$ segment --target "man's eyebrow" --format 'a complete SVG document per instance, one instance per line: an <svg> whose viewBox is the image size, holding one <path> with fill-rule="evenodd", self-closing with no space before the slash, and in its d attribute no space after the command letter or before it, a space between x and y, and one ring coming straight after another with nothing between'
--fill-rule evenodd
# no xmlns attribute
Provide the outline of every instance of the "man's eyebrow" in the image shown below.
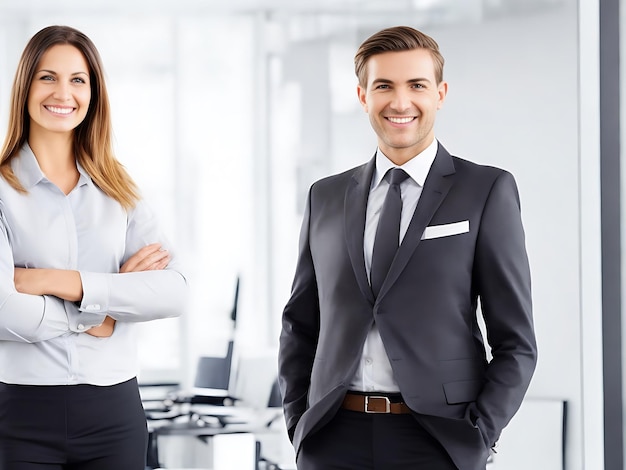
<svg viewBox="0 0 626 470"><path fill-rule="evenodd" d="M407 80L406 83L410 84L419 83L424 83L424 82L428 83L432 82L429 79L424 77L425 78L415 78ZM373 80L372 85L381 84L392 84L395 83L391 80L383 78L378 78Z"/></svg>
<svg viewBox="0 0 626 470"><path fill-rule="evenodd" d="M430 80L427 78L415 78L407 81L407 83L411 83L411 84L415 83L419 83L423 82L430 83Z"/></svg>
<svg viewBox="0 0 626 470"><path fill-rule="evenodd" d="M378 78L373 80L372 85L379 84L391 84L394 82L391 80L382 78Z"/></svg>

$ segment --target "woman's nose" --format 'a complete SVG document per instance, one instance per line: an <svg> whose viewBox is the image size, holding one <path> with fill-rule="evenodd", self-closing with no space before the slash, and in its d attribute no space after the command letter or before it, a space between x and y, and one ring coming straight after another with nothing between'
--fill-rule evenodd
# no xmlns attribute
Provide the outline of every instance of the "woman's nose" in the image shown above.
<svg viewBox="0 0 626 470"><path fill-rule="evenodd" d="M61 83L63 82L58 82L55 87L54 94L53 92L53 97L61 101L68 101L71 97L71 92L69 84Z"/></svg>

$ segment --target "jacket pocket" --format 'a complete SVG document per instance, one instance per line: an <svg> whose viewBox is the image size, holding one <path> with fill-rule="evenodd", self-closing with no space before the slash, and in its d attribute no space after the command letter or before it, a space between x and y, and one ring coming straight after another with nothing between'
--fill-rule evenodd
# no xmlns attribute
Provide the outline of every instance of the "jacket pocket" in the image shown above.
<svg viewBox="0 0 626 470"><path fill-rule="evenodd" d="M467 380L463 381L458 381L446 383L443 384L444 393L446 398L446 402L451 405L476 401L476 399L480 393L483 387L483 381L479 380Z"/></svg>

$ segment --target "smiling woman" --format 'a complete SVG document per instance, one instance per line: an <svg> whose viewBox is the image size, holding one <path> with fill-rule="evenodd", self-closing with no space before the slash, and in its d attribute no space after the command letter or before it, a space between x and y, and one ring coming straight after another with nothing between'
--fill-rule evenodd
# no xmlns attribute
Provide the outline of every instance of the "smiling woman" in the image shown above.
<svg viewBox="0 0 626 470"><path fill-rule="evenodd" d="M28 100L28 111L32 122L31 134L41 134L47 132L70 132L82 122L87 113L91 96L89 77L89 67L82 53L75 47L71 45L57 45L52 47L43 55L32 82Z"/></svg>
<svg viewBox="0 0 626 470"><path fill-rule="evenodd" d="M65 165L59 165L55 156L51 156L46 149L50 147L50 140L60 140L65 148L69 148L73 131L86 117L91 97L91 91L89 81L89 67L81 51L72 45L60 44L52 47L43 54L32 81L28 99L28 112L30 116L29 145L37 157L41 169L50 181L56 185L64 194L68 194L75 186L79 177L73 156L68 154Z"/></svg>
<svg viewBox="0 0 626 470"><path fill-rule="evenodd" d="M114 468L145 470L147 438L146 422L137 386L136 323L180 315L184 308L188 288L174 255L151 210L139 196L136 185L112 153L109 105L99 55L93 43L81 32L66 26L50 26L38 32L28 43L19 63L12 92L8 132L0 157L0 468L59 470L69 468L80 470L102 470Z"/></svg>

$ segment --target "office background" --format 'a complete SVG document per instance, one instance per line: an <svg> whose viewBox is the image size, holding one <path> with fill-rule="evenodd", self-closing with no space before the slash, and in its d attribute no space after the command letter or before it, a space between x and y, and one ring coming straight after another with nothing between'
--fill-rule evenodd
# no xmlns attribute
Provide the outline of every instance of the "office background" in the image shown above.
<svg viewBox="0 0 626 470"><path fill-rule="evenodd" d="M261 356L274 363L282 308L289 294L304 198L311 182L324 175L346 169L372 157L376 139L357 100L352 58L360 42L376 30L392 25L409 23L436 38L446 59L445 76L451 87L445 105L438 115L436 135L451 153L478 162L508 168L518 180L532 272L539 364L528 394L530 399L566 401L565 460L567 470L623 469L622 292L623 288L621 252L620 45L619 26L626 14L617 0L228 0L76 1L0 0L0 129L6 129L9 92L18 58L31 35L48 24L70 24L93 38L103 58L112 105L117 155L140 185L186 262L193 293L188 313L180 319L165 320L141 326L142 381L171 380L191 383L198 356L224 354L229 340L235 336L239 357ZM231 319L237 279L240 283L236 330Z"/></svg>

